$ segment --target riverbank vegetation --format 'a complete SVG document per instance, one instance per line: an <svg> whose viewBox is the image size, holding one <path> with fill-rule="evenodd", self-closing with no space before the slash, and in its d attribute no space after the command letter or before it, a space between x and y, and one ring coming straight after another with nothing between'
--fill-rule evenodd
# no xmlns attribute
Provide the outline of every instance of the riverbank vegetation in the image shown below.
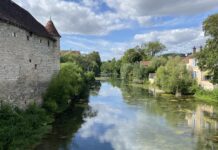
<svg viewBox="0 0 218 150"><path fill-rule="evenodd" d="M201 89L197 90L197 92L195 93L195 97L201 100L203 100L209 102L217 102L218 98L218 89L212 90L214 91L208 91L206 90Z"/></svg>
<svg viewBox="0 0 218 150"><path fill-rule="evenodd" d="M95 80L95 76L98 76L100 73L101 60L99 55L98 52L92 52L92 53L85 55L76 54L72 53L69 53L61 55L61 69L57 75L55 75L51 81L49 86L44 96L44 100L43 107L44 107L51 113L59 113L64 111L68 107L70 103L73 103L77 100L83 98L84 95L86 95L89 87Z"/></svg>
<svg viewBox="0 0 218 150"><path fill-rule="evenodd" d="M8 105L2 105L0 111L0 150L29 150L33 148L35 144L36 144L41 140L42 136L48 132L51 127L49 124L53 121L53 117L49 115L48 114L45 109L39 107L35 105L31 105L27 110L21 110Z"/></svg>
<svg viewBox="0 0 218 150"><path fill-rule="evenodd" d="M174 58L170 58L166 64L165 66L162 66L157 69L156 78L156 84L159 88L164 89L165 92L175 94L178 96L190 94L194 94L197 87L196 81L192 78L191 73L188 71L184 62L182 62L181 58L177 57Z"/></svg>
<svg viewBox="0 0 218 150"><path fill-rule="evenodd" d="M74 63L82 68L84 72L92 72L96 75L94 76L99 76L101 72L100 67L101 69L101 63L102 65L101 59L99 53L94 51L89 54L83 55L75 53L62 53L60 59L61 63L65 63L69 62Z"/></svg>

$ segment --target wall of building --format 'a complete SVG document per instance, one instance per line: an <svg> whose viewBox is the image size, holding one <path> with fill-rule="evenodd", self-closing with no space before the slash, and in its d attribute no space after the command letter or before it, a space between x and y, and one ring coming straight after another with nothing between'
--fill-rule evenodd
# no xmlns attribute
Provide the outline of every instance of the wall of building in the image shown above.
<svg viewBox="0 0 218 150"><path fill-rule="evenodd" d="M187 64L187 68L191 71L193 78L197 80L198 85L202 87L203 89L208 90L214 90L215 86L216 85L213 85L210 81L206 80L205 79L206 74L207 76L207 72L205 72L201 71L199 67L197 66L197 62L195 58L191 58L193 59L189 59L189 63Z"/></svg>
<svg viewBox="0 0 218 150"><path fill-rule="evenodd" d="M57 73L60 68L59 55L60 47L60 43L59 39L55 42L48 38L40 37L18 27L1 22L0 23L0 101L6 101L14 104L20 107L24 107L33 101L40 103L41 95L45 90L50 80L54 73Z"/></svg>

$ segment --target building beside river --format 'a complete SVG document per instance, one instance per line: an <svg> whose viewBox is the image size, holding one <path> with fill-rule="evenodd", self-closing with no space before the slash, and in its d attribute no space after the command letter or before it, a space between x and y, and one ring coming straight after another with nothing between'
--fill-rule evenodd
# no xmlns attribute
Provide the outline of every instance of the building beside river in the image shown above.
<svg viewBox="0 0 218 150"><path fill-rule="evenodd" d="M34 101L40 103L41 99L41 95L45 90L52 76L59 71L60 67L60 61L59 57L60 47L60 35L56 29L52 21L48 21L46 26L41 25L31 14L19 6L11 0L1 0L0 3L0 71L0 98L1 102L6 101L20 107L25 107L30 103Z"/></svg>
<svg viewBox="0 0 218 150"><path fill-rule="evenodd" d="M199 68L197 64L198 62L199 61L195 58L195 54L197 51L196 47L193 48L193 53L184 58L185 63L186 61L187 69L192 73L192 77L197 80L198 85L202 87L203 89L208 90L212 90L216 88L217 86L210 82L211 76L210 72L208 71L203 71Z"/></svg>

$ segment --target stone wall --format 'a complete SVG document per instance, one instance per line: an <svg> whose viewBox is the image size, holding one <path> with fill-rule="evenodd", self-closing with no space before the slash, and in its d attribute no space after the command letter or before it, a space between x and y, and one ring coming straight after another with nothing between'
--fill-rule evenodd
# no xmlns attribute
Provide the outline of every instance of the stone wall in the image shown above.
<svg viewBox="0 0 218 150"><path fill-rule="evenodd" d="M15 26L0 22L0 101L6 101L16 105L23 108L31 102L34 101L40 104L41 100L41 95L45 90L50 80L54 73L57 73L60 68L59 56L60 46L60 42L58 38L56 41L46 38L38 36Z"/></svg>

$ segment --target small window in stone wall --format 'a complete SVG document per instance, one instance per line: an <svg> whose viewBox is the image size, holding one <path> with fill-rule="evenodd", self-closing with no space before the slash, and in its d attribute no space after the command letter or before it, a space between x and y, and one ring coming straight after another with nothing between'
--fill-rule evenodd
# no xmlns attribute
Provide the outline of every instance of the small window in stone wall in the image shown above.
<svg viewBox="0 0 218 150"><path fill-rule="evenodd" d="M54 47L58 47L58 42L56 41L54 41Z"/></svg>
<svg viewBox="0 0 218 150"><path fill-rule="evenodd" d="M40 39L39 42L42 43L42 39Z"/></svg>
<svg viewBox="0 0 218 150"><path fill-rule="evenodd" d="M27 41L31 40L30 39L29 35L28 37L27 35Z"/></svg>
<svg viewBox="0 0 218 150"><path fill-rule="evenodd" d="M33 33L31 32L29 32L30 37L32 37Z"/></svg>
<svg viewBox="0 0 218 150"><path fill-rule="evenodd" d="M14 31L12 34L13 37L17 37L17 35Z"/></svg>
<svg viewBox="0 0 218 150"><path fill-rule="evenodd" d="M37 64L35 64L35 69L37 69Z"/></svg>
<svg viewBox="0 0 218 150"><path fill-rule="evenodd" d="M30 64L32 61L30 58L29 60Z"/></svg>

